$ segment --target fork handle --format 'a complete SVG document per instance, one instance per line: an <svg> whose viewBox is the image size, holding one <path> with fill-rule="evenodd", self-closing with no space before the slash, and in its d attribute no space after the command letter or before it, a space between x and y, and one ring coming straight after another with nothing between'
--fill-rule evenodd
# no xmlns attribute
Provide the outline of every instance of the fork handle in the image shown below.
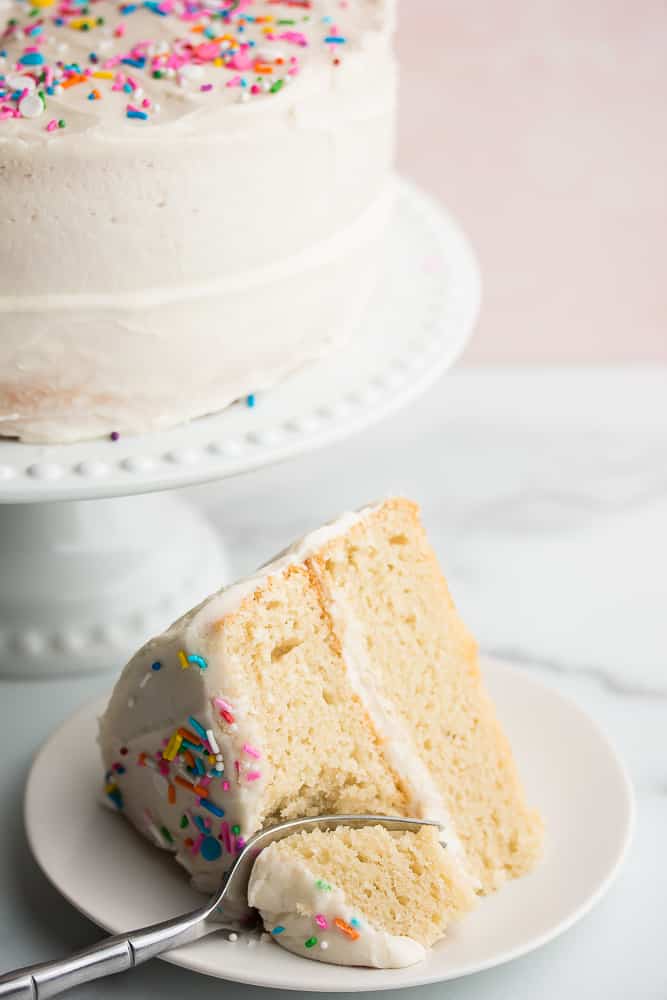
<svg viewBox="0 0 667 1000"><path fill-rule="evenodd" d="M15 1000L46 1000L80 984L130 969L170 949L199 939L216 928L206 921L208 908L135 931L110 937L66 958L30 966L0 976L0 997Z"/></svg>

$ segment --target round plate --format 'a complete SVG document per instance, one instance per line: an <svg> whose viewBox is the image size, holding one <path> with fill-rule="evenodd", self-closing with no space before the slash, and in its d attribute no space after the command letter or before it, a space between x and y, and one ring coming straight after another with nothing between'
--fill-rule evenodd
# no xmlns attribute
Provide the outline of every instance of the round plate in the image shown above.
<svg viewBox="0 0 667 1000"><path fill-rule="evenodd" d="M472 332L479 311L480 295L479 273L473 252L459 227L444 210L405 181L400 181L394 217L387 234L385 261L381 279L358 332L345 350L335 352L298 372L258 399L253 409L240 402L218 413L166 431L122 438L116 443L106 439L71 445L41 446L9 441L0 442L0 502L30 502L119 496L204 482L244 472L337 441L387 416L420 394L457 359Z"/></svg>
<svg viewBox="0 0 667 1000"><path fill-rule="evenodd" d="M274 942L245 937L231 943L224 932L168 954L167 960L191 970L234 981L270 987L316 991L362 991L414 986L458 977L497 965L531 951L564 931L589 910L609 886L629 845L633 823L633 793L623 766L599 729L577 706L524 671L496 661L483 660L483 671L501 721L510 736L528 797L544 814L547 832L545 857L534 873L484 900L421 964L402 970L375 970L332 966L291 955ZM84 707L54 734L34 762L26 793L26 824L31 848L42 869L64 896L97 924L116 933L171 917L201 905L202 898L189 888L185 875L173 859L147 844L120 816L99 805L102 774L96 746L96 718L105 706L100 702Z"/></svg>

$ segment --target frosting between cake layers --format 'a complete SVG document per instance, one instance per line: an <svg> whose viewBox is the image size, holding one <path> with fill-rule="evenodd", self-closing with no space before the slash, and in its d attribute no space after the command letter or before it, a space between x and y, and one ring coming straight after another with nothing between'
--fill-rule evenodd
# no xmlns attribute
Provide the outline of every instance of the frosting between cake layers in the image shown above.
<svg viewBox="0 0 667 1000"><path fill-rule="evenodd" d="M351 908L343 892L338 886L322 883L303 861L281 858L269 848L261 853L254 865L249 885L249 904L259 910L266 929L281 946L299 955L335 964L387 968L401 968L422 961L427 952L420 943L406 936L394 935L374 926L359 912Z"/></svg>

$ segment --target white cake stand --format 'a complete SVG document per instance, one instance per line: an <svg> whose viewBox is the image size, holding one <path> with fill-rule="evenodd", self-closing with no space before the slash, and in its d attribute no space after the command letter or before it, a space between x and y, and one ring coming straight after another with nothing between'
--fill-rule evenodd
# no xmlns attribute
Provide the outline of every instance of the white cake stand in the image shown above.
<svg viewBox="0 0 667 1000"><path fill-rule="evenodd" d="M362 326L348 350L308 367L258 399L254 408L239 403L220 413L171 430L147 435L58 446L36 446L7 441L0 443L0 675L25 677L87 672L118 667L145 639L229 578L222 541L200 514L178 497L158 492L235 475L315 449L363 429L413 400L456 360L472 331L479 311L480 283L476 261L464 234L444 211L406 182L401 182L394 220L390 228L382 277Z"/></svg>

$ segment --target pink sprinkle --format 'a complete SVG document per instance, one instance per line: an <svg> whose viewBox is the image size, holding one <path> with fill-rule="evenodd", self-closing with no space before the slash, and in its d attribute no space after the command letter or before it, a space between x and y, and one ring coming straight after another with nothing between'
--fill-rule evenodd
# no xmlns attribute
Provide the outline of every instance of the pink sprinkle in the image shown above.
<svg viewBox="0 0 667 1000"><path fill-rule="evenodd" d="M220 47L219 43L207 42L209 43L203 43L195 47L194 54L197 58L203 61L209 61L218 57L220 53Z"/></svg>
<svg viewBox="0 0 667 1000"><path fill-rule="evenodd" d="M245 838L238 836L235 841L235 849L238 854L242 851L246 844Z"/></svg>
<svg viewBox="0 0 667 1000"><path fill-rule="evenodd" d="M261 93L261 89L257 84L253 84L250 89L251 94L255 95Z"/></svg>
<svg viewBox="0 0 667 1000"><path fill-rule="evenodd" d="M246 774L247 781L254 781L258 780L261 776L261 772L257 771L251 771Z"/></svg>
<svg viewBox="0 0 667 1000"><path fill-rule="evenodd" d="M231 87L240 86L242 83L242 79L241 75L237 75L228 80L225 87Z"/></svg>
<svg viewBox="0 0 667 1000"><path fill-rule="evenodd" d="M146 98L144 98L141 103L142 108L146 108L147 109L151 107L151 103L150 99Z"/></svg>
<svg viewBox="0 0 667 1000"><path fill-rule="evenodd" d="M243 748L244 752L250 756L256 759L261 759L261 752L247 743L244 743Z"/></svg>
<svg viewBox="0 0 667 1000"><path fill-rule="evenodd" d="M228 853L232 853L232 845L230 831L228 821L221 822L221 830L225 846Z"/></svg>
<svg viewBox="0 0 667 1000"><path fill-rule="evenodd" d="M326 917L322 914L317 914L314 918L316 925L322 929L327 929L329 925Z"/></svg>
<svg viewBox="0 0 667 1000"><path fill-rule="evenodd" d="M107 58L102 64L103 69L111 69L118 65L121 61L121 57L118 55ZM119 82L119 79L122 75L124 83L124 74L119 73L117 77L115 82Z"/></svg>
<svg viewBox="0 0 667 1000"><path fill-rule="evenodd" d="M139 110L136 106L130 103L128 103L125 109L129 112L138 112Z"/></svg>
<svg viewBox="0 0 667 1000"><path fill-rule="evenodd" d="M200 835L197 839L193 844L191 848L191 853L194 855L198 854L202 843L204 839L204 835L200 833Z"/></svg>
<svg viewBox="0 0 667 1000"><path fill-rule="evenodd" d="M222 784L223 790L224 791L229 791L231 786L230 787L230 783L228 780L224 780Z"/></svg>
<svg viewBox="0 0 667 1000"><path fill-rule="evenodd" d="M209 83L210 84L205 84L201 85L200 90L203 92L207 92L212 90L213 89L213 85Z"/></svg>
<svg viewBox="0 0 667 1000"><path fill-rule="evenodd" d="M225 64L226 68L243 71L250 69L253 64L252 58L249 54L247 49L244 49L239 52L234 54Z"/></svg>
<svg viewBox="0 0 667 1000"><path fill-rule="evenodd" d="M225 710L229 712L233 711L231 704L226 701L220 697L215 697L213 700L216 707L220 709Z"/></svg>
<svg viewBox="0 0 667 1000"><path fill-rule="evenodd" d="M295 31L287 31L280 34L278 38L303 47L307 46L308 42L306 37L303 33Z"/></svg>
<svg viewBox="0 0 667 1000"><path fill-rule="evenodd" d="M129 76L127 78L127 83L131 86L133 90L137 89L139 85L133 77Z"/></svg>
<svg viewBox="0 0 667 1000"><path fill-rule="evenodd" d="M203 787L208 787L212 780L211 776L207 776L199 778L198 784Z"/></svg>
<svg viewBox="0 0 667 1000"><path fill-rule="evenodd" d="M124 36L126 29L126 25L120 22L114 30L115 37L120 37Z"/></svg>

